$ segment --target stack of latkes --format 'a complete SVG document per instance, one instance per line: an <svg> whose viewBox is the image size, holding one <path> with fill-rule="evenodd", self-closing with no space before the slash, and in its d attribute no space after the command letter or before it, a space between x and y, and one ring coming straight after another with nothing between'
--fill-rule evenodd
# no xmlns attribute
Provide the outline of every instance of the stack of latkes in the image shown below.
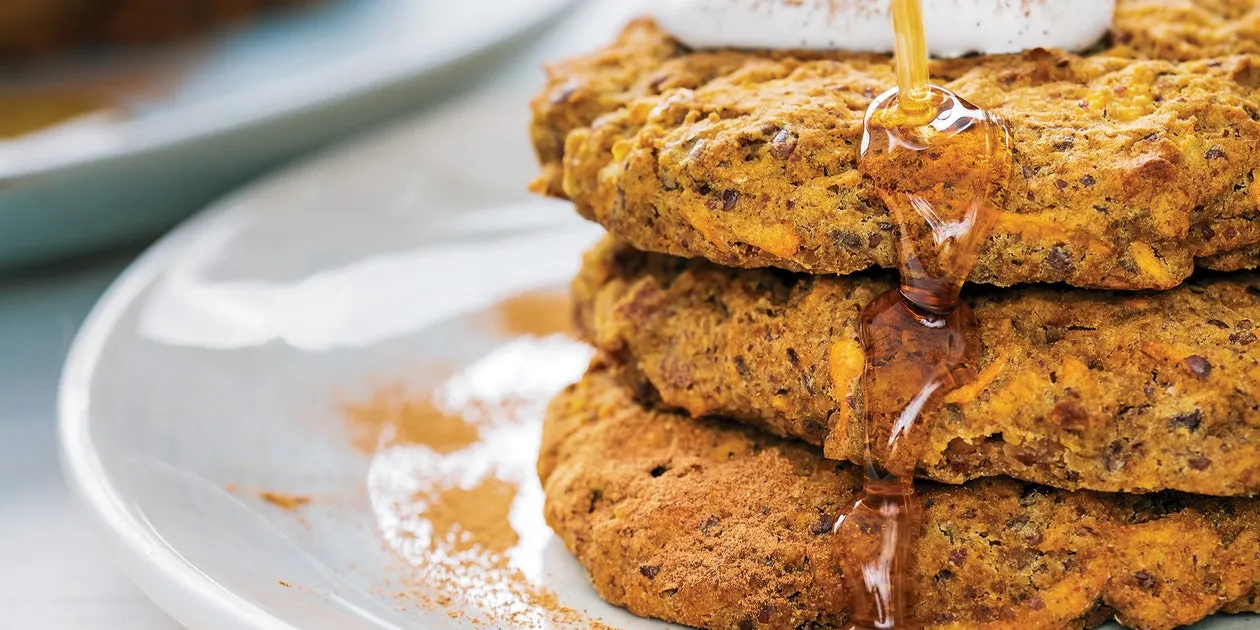
<svg viewBox="0 0 1260 630"><path fill-rule="evenodd" d="M1139 628L1173 628L1216 613L1260 610L1260 483L1260 275L1246 271L1260 262L1260 11L1253 0L1122 0L1109 41L1086 55L1044 50L935 62L932 79L1010 121L1015 169L996 201L1003 211L963 294L980 320L984 356L978 378L936 401L924 416L934 427L918 470L924 512L912 580L915 617L929 628L1083 628L1114 619ZM637 21L604 50L550 67L550 83L534 102L533 138L544 169L536 189L572 201L581 215L606 226L610 236L587 255L574 287L578 327L600 354L584 379L554 400L546 420L539 472L547 494L546 517L603 597L640 615L709 628L845 628L847 602L832 528L862 486L852 461L861 460L863 352L855 329L860 308L894 283L896 231L881 201L856 168L863 114L873 97L896 84L889 58L882 55L688 50L649 21Z"/></svg>

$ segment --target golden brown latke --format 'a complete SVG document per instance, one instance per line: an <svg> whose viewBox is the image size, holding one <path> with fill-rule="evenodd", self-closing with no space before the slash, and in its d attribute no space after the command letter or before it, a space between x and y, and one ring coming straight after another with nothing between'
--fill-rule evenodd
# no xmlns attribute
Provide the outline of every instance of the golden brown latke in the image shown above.
<svg viewBox="0 0 1260 630"><path fill-rule="evenodd" d="M1141 492L1169 489L1215 495L1250 495L1260 491L1260 312L1260 273L1200 279L1162 293L1114 293L1034 286L1003 290L964 289L963 298L975 308L984 345L979 380L948 395L943 406L926 412L925 420L935 425L920 467L923 475L952 484L983 476L1004 475L1070 489ZM579 326L587 339L625 364L640 386L653 388L663 403L697 417L711 414L731 417L824 447L829 457L853 461L861 455L860 380L864 359L855 328L861 308L892 285L888 275L811 276L774 270L733 270L702 261L639 252L607 239L588 254L573 288Z"/></svg>
<svg viewBox="0 0 1260 630"><path fill-rule="evenodd" d="M1255 0L1120 0L1117 5L1116 28L1112 36L1113 53L1129 56L1176 60L1186 60L1242 54L1260 54L1260 7Z"/></svg>
<svg viewBox="0 0 1260 630"><path fill-rule="evenodd" d="M770 266L817 273L849 273L873 266L893 267L896 231L881 201L855 168L863 115L872 98L896 83L886 56L840 53L688 51L648 20L633 22L610 48L551 67L549 84L534 102L533 138L544 169L536 189L574 200L579 212L640 249L708 259L738 268ZM1193 48L1157 26L1161 19L1233 15L1229 8L1183 7L1184 3L1129 2L1117 17L1117 39L1128 42L1105 55L1084 56L1045 50L935 62L932 75L950 89L1011 121L1015 151L1015 172L997 200L1003 212L971 279L1001 285L1030 281L1058 281L1095 288L1167 288L1180 283L1199 262L1211 268L1212 256L1260 242L1260 186L1252 173L1260 163L1260 56L1227 54L1254 48L1260 29L1244 29L1238 19L1227 20L1201 51L1214 57L1181 62L1131 57L1150 54L1183 57ZM1252 254L1240 265L1254 267L1260 259Z"/></svg>
<svg viewBox="0 0 1260 630"><path fill-rule="evenodd" d="M588 126L599 116L622 107L640 97L657 95L671 87L695 88L736 69L743 60L722 55L691 55L684 61L674 59L688 54L688 49L643 22L632 23L614 44L592 54L551 65L548 69L551 80L532 105L535 117L531 130L545 172L537 184L550 195L563 196L561 167L565 138L571 130ZM1106 52L1113 56L1179 61L1244 54L1260 53L1260 35L1256 23L1260 8L1255 0L1119 0L1111 41L1115 46ZM936 64L937 75L953 66ZM670 72L649 75L653 69ZM853 55L832 55L839 60Z"/></svg>
<svg viewBox="0 0 1260 630"><path fill-rule="evenodd" d="M596 365L583 381L562 393L550 406L544 426L539 472L546 494L545 519L583 565L600 596L637 614L705 628L843 628L846 601L830 531L835 518L852 504L862 482L849 466L824 460L814 448L718 420L698 420L641 407L603 366ZM1172 629L1218 611L1257 611L1256 588L1260 581L1260 504L1250 499L1216 499L1169 493L1142 497L1061 491L1005 479L989 479L962 486L920 485L925 516L912 577L916 617L930 628L1091 628L1114 616L1125 626Z"/></svg>

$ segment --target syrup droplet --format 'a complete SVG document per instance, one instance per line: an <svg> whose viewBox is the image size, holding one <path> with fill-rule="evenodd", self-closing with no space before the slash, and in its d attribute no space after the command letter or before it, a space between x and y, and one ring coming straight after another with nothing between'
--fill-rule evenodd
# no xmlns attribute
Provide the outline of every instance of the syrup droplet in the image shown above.
<svg viewBox="0 0 1260 630"><path fill-rule="evenodd" d="M935 313L947 313L952 307L997 216L991 197L1010 172L1009 133L1001 120L943 88L928 85L929 100L923 112L905 113L894 89L878 97L868 110L862 144L861 170L874 184L899 229L898 262L903 294L920 309Z"/></svg>

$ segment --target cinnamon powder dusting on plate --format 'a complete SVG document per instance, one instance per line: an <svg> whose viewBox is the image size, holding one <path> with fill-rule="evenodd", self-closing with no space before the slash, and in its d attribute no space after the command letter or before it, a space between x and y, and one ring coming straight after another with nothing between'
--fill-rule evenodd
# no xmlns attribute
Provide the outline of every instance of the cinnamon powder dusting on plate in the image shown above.
<svg viewBox="0 0 1260 630"><path fill-rule="evenodd" d="M485 628L514 627L601 628L584 614L562 605L547 587L542 551L553 539L541 515L543 496L535 471L543 411L551 397L582 374L591 356L591 349L553 330L569 320L567 298L558 301L544 294L517 298L473 318L473 325L496 320L495 335L511 329L507 342L430 389L418 393L402 387L385 388L363 403L345 406L345 415L354 427L355 445L372 453L367 482L370 504L385 545L407 566L396 577L405 587L395 597L409 609L438 611Z"/></svg>
<svg viewBox="0 0 1260 630"><path fill-rule="evenodd" d="M480 548L490 553L502 556L519 542L519 536L508 520L510 508L518 490L514 484L495 478L488 478L469 489L455 487L440 492L437 496L427 497L427 508L418 516L431 522L434 537L452 550L463 552Z"/></svg>
<svg viewBox="0 0 1260 630"><path fill-rule="evenodd" d="M467 421L462 415L442 410L435 406L433 401L424 396L409 398L401 388L389 388L378 393L368 403L347 405L344 411L354 430L354 445L359 451L372 452L382 445L400 443L424 445L440 453L456 452L477 442L480 436L476 424Z"/></svg>
<svg viewBox="0 0 1260 630"><path fill-rule="evenodd" d="M573 335L572 301L568 291L555 290L529 292L510 297L500 302L479 319L494 333L506 335L521 335L544 336L555 334Z"/></svg>
<svg viewBox="0 0 1260 630"><path fill-rule="evenodd" d="M308 505L311 501L310 497L279 492L262 490L257 492L259 498L277 507L288 510L294 510Z"/></svg>

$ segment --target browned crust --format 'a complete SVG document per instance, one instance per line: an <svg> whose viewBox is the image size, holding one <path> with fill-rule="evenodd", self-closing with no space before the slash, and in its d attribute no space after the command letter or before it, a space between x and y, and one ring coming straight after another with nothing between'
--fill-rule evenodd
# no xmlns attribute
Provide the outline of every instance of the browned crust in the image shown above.
<svg viewBox="0 0 1260 630"><path fill-rule="evenodd" d="M824 460L815 449L717 420L697 420L641 407L605 366L596 365L582 382L565 391L551 404L545 421L539 471L546 492L545 519L586 569L600 596L637 614L705 628L844 628L844 593L828 531L832 520L852 502L860 481L850 468ZM1213 612L1256 610L1255 587L1260 581L1260 507L1254 500L1197 498L1172 493L1143 497L1060 491L1004 479L991 479L960 486L923 486L925 517L911 583L917 595L916 616L931 628L1076 628L1096 626L1113 615L1131 627L1162 629L1191 623Z"/></svg>
<svg viewBox="0 0 1260 630"><path fill-rule="evenodd" d="M1221 271L1255 270L1260 264L1260 244L1249 246L1200 260L1200 264L1206 268Z"/></svg>

